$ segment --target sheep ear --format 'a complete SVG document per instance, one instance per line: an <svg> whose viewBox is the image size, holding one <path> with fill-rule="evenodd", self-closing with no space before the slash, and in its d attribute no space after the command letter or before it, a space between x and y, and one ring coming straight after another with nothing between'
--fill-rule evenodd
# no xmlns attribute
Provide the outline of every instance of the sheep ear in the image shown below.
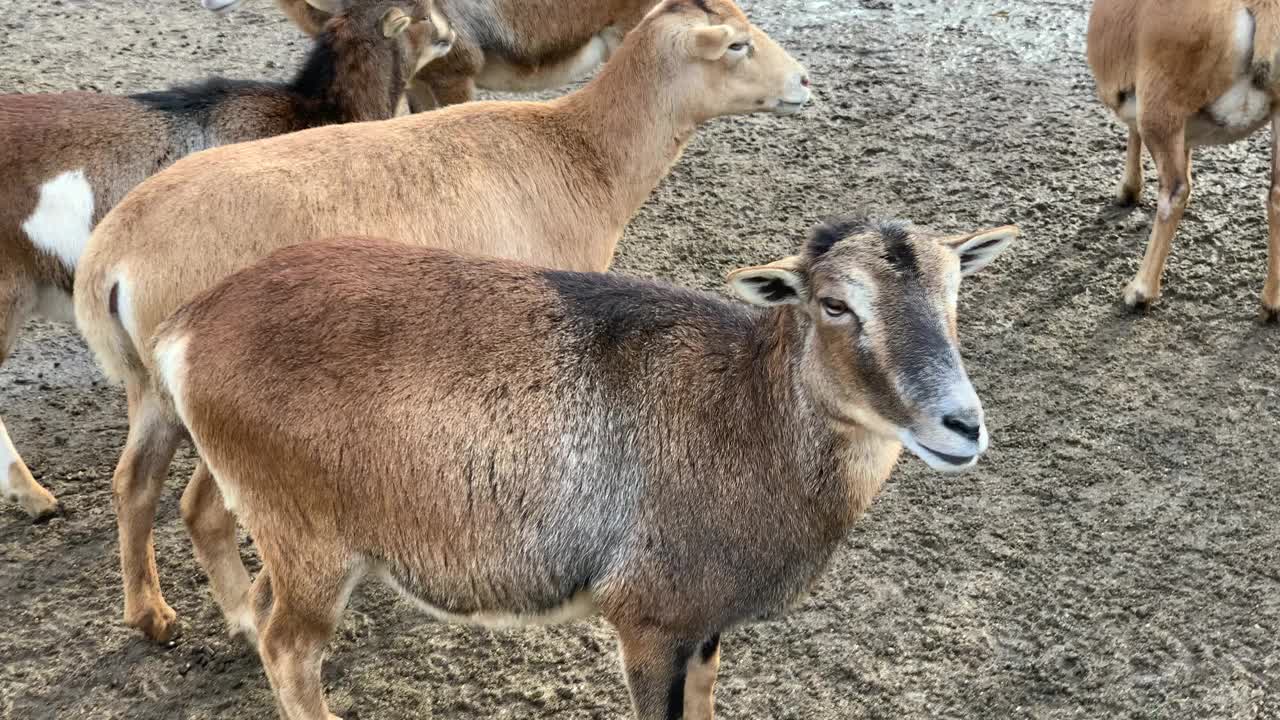
<svg viewBox="0 0 1280 720"><path fill-rule="evenodd" d="M726 25L715 25L706 27L701 27L692 31L690 40L691 52L694 56L710 61L716 60L722 57L727 50L733 35L733 29Z"/></svg>
<svg viewBox="0 0 1280 720"><path fill-rule="evenodd" d="M408 28L412 21L410 17L405 14L403 10L397 7L389 9L384 15L382 19L382 31L385 37L392 38L399 36Z"/></svg>
<svg viewBox="0 0 1280 720"><path fill-rule="evenodd" d="M1020 235L1019 227L1012 225L1008 225L955 237L942 239L942 244L948 247L959 256L961 264L961 274L966 275L979 271L1007 249L1014 239Z"/></svg>
<svg viewBox="0 0 1280 720"><path fill-rule="evenodd" d="M749 303L760 306L774 306L786 304L798 304L807 301L809 295L805 276L803 272L803 262L799 257L791 256L766 265L737 269L727 275L727 281L737 294Z"/></svg>
<svg viewBox="0 0 1280 720"><path fill-rule="evenodd" d="M342 9L342 4L341 0L305 0L306 3L317 10L331 15L339 13Z"/></svg>

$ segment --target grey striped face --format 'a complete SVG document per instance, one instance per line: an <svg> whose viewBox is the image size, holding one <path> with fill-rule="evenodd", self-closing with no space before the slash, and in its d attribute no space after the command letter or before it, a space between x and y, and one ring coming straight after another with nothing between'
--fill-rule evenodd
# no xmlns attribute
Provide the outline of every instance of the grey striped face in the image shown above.
<svg viewBox="0 0 1280 720"><path fill-rule="evenodd" d="M812 321L813 347L821 359L822 386L831 394L828 403L839 415L897 437L930 465L944 470L970 466L987 445L982 409L962 363L956 333L956 298L961 275L961 256L938 236L900 223L844 218L820 225L805 250L806 311Z"/></svg>

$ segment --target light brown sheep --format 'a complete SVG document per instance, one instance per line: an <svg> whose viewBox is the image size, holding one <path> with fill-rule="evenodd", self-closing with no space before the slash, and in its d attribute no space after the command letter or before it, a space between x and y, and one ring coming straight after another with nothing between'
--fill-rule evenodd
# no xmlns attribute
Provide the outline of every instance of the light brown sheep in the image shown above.
<svg viewBox="0 0 1280 720"><path fill-rule="evenodd" d="M1140 198L1143 184L1142 151L1144 144L1153 156L1159 177L1157 212L1141 267L1124 291L1124 302L1131 307L1145 307L1160 298L1162 273L1177 229L1191 193L1191 153L1194 146L1231 143L1247 137L1269 122L1272 126L1272 172L1268 211L1270 230L1267 274L1262 294L1261 318L1271 321L1280 320L1280 124L1276 118L1278 78L1275 71L1280 38L1280 3L1275 0L1198 0L1194 2L1166 2L1162 0L1096 0L1088 23L1087 54L1101 100L1130 128L1125 170L1117 195L1120 204L1133 204Z"/></svg>
<svg viewBox="0 0 1280 720"><path fill-rule="evenodd" d="M155 505L182 429L166 417L154 395L146 348L156 325L194 295L278 247L343 234L393 237L408 244L453 248L568 269L606 270L625 226L678 157L698 125L716 116L752 112L795 113L810 97L804 69L728 0L665 0L635 29L599 75L583 89L547 103L470 103L384 122L328 127L258 142L220 148L187 158L143 183L107 216L93 234L76 280L76 322L108 375L125 383L130 409L130 433L113 479L119 521L126 622L160 641L173 634L176 613L164 602L155 569L152 530ZM213 591L224 609L238 604L248 588L248 577L239 561L210 565L208 557L232 558L222 550L234 546L234 528L202 463L183 496L183 511L198 555L210 566Z"/></svg>

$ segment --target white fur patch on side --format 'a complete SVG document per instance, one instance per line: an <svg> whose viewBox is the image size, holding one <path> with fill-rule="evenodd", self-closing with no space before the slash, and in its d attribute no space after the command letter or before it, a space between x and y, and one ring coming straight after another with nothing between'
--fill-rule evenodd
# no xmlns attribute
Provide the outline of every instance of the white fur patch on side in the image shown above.
<svg viewBox="0 0 1280 720"><path fill-rule="evenodd" d="M22 224L22 228L36 248L59 258L67 268L74 271L89 239L94 211L94 194L82 168L62 173L40 185L37 204L33 212Z"/></svg>

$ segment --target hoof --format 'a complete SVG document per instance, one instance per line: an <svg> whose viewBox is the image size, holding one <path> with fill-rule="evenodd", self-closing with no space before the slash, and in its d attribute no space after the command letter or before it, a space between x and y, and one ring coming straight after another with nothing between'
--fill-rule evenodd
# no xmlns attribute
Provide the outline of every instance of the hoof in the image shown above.
<svg viewBox="0 0 1280 720"><path fill-rule="evenodd" d="M1257 61L1251 64L1250 72L1253 85L1261 89L1265 89L1271 86L1272 80L1272 64L1268 61Z"/></svg>
<svg viewBox="0 0 1280 720"><path fill-rule="evenodd" d="M201 4L206 9L220 14L229 13L239 4L240 0L202 0Z"/></svg>
<svg viewBox="0 0 1280 720"><path fill-rule="evenodd" d="M30 514L34 525L41 525L47 523L55 518L67 516L65 508L55 500L51 507L46 507Z"/></svg>
<svg viewBox="0 0 1280 720"><path fill-rule="evenodd" d="M1141 188L1131 188L1123 185L1118 188L1114 198L1114 203L1117 207L1126 208L1130 208L1135 206L1139 203L1141 192Z"/></svg>
<svg viewBox="0 0 1280 720"><path fill-rule="evenodd" d="M1261 308L1259 315L1260 322L1264 324L1271 325L1280 324L1280 306L1274 307L1270 307L1264 304Z"/></svg>
<svg viewBox="0 0 1280 720"><path fill-rule="evenodd" d="M16 498L22 508L36 524L43 523L63 513L61 506L54 496L42 487L35 485L32 480L33 487L28 495Z"/></svg>
<svg viewBox="0 0 1280 720"><path fill-rule="evenodd" d="M239 639L246 643L250 648L256 650L258 646L258 635L252 613L246 610L237 614L234 618L230 617L226 619L228 626L228 636L234 639Z"/></svg>
<svg viewBox="0 0 1280 720"><path fill-rule="evenodd" d="M1123 296L1124 303L1130 310L1141 313L1146 312L1150 307L1159 297L1158 293L1153 293L1140 284L1133 283L1126 287Z"/></svg>
<svg viewBox="0 0 1280 720"><path fill-rule="evenodd" d="M152 641L158 644L166 643L172 640L178 635L179 627L176 612L161 600L156 607L148 608L132 617L126 617L126 625L138 629Z"/></svg>

